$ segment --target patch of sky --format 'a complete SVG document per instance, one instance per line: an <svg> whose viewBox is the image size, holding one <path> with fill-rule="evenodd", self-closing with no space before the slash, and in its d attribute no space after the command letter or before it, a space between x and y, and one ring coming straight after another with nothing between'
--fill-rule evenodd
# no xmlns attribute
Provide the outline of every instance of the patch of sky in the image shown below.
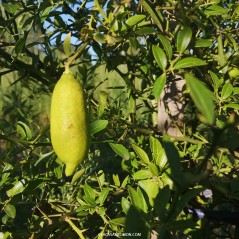
<svg viewBox="0 0 239 239"><path fill-rule="evenodd" d="M43 24L43 26L51 35L52 33L51 40L52 45L56 45L56 42L60 40L60 41L64 41L68 32L55 31L58 29L53 25L55 16L51 16L49 20L45 20ZM73 16L69 15L70 14L61 13L60 16L65 23L65 24L69 25L73 23L74 23L75 20ZM81 42L77 37L73 36L71 36L71 44L78 46ZM69 4L69 7L75 12L77 12L79 10L80 4L78 3L74 3L76 4ZM89 48L89 54L91 55L93 62L97 56L92 47ZM85 7L89 9L93 8L93 3L94 2L90 1L86 3ZM57 11L62 12L62 7L57 7Z"/></svg>

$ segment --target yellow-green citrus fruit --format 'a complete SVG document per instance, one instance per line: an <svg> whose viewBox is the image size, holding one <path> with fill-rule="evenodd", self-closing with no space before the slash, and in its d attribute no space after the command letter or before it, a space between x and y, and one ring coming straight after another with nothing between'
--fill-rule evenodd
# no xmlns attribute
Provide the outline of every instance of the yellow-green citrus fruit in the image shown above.
<svg viewBox="0 0 239 239"><path fill-rule="evenodd" d="M228 73L230 78L233 79L238 77L239 75L239 68L233 67Z"/></svg>
<svg viewBox="0 0 239 239"><path fill-rule="evenodd" d="M80 83L76 81L73 75L70 70L66 70L63 74L60 79L57 83L53 91L51 103L50 122L50 128L51 140L53 148L58 158L66 164L65 172L66 176L71 176L74 172L75 168L83 161L87 154L89 145L89 132L87 111L83 89Z"/></svg>

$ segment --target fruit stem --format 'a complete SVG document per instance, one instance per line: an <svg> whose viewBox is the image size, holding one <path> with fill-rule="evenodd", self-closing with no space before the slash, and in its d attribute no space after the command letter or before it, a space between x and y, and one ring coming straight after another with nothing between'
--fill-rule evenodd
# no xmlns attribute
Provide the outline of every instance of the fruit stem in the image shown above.
<svg viewBox="0 0 239 239"><path fill-rule="evenodd" d="M69 71L70 66L75 59L82 54L82 53L87 46L88 44L88 42L86 42L82 45L81 45L77 52L71 57L69 58L65 64L65 70L68 71Z"/></svg>

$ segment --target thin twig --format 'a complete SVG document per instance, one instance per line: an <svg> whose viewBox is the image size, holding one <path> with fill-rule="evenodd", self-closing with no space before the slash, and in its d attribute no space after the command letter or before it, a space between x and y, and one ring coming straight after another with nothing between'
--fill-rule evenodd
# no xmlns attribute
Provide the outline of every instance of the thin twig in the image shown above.
<svg viewBox="0 0 239 239"><path fill-rule="evenodd" d="M84 44L80 46L79 50L71 57L70 57L66 63L65 64L65 70L69 70L70 66L75 59L80 56L86 47L87 47L88 43L89 42L85 42Z"/></svg>
<svg viewBox="0 0 239 239"><path fill-rule="evenodd" d="M72 221L69 217L65 217L65 220L77 234L80 238L81 239L85 239L85 238L82 232L86 230L80 230Z"/></svg>

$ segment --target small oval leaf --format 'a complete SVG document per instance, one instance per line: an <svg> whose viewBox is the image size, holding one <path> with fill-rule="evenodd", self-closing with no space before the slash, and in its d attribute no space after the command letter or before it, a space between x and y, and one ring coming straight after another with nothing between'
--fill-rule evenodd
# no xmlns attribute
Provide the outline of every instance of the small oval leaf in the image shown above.
<svg viewBox="0 0 239 239"><path fill-rule="evenodd" d="M194 46L198 48L201 47L208 47L212 46L212 41L208 39L200 39L196 40L196 41Z"/></svg>
<svg viewBox="0 0 239 239"><path fill-rule="evenodd" d="M188 46L191 40L192 36L192 31L190 27L185 27L180 31L179 32L177 36L177 47L178 51L180 54L183 53Z"/></svg>
<svg viewBox="0 0 239 239"><path fill-rule="evenodd" d="M148 179L152 177L152 174L149 170L143 169L141 170L140 170L133 174L133 179L136 180Z"/></svg>
<svg viewBox="0 0 239 239"><path fill-rule="evenodd" d="M97 42L102 43L106 43L106 39L105 35L104 35L100 33L96 33L93 37L93 39Z"/></svg>
<svg viewBox="0 0 239 239"><path fill-rule="evenodd" d="M188 57L184 58L180 60L174 65L174 69L180 69L193 67L207 65L207 63L205 61L198 58L192 57Z"/></svg>
<svg viewBox="0 0 239 239"><path fill-rule="evenodd" d="M70 41L71 37L71 32L69 32L66 36L66 37L63 44L64 54L65 52L66 56L70 56L71 54L71 45Z"/></svg>
<svg viewBox="0 0 239 239"><path fill-rule="evenodd" d="M221 96L222 99L228 99L226 98L230 97L233 92L233 87L231 83L229 82L227 82L223 87L222 89Z"/></svg>
<svg viewBox="0 0 239 239"><path fill-rule="evenodd" d="M20 121L18 122L17 123L17 131L23 140L24 139L30 140L32 138L32 134L30 128L24 123Z"/></svg>
<svg viewBox="0 0 239 239"><path fill-rule="evenodd" d="M168 57L168 59L171 59L173 54L173 52L171 44L167 38L160 34L159 33L158 37L163 46L166 53Z"/></svg>
<svg viewBox="0 0 239 239"><path fill-rule="evenodd" d="M91 135L93 135L101 131L106 128L108 124L108 120L97 120L93 121L90 125L90 131Z"/></svg>
<svg viewBox="0 0 239 239"><path fill-rule="evenodd" d="M136 15L132 16L126 20L125 24L128 26L133 26L140 22L141 21L147 16L144 15Z"/></svg>
<svg viewBox="0 0 239 239"><path fill-rule="evenodd" d="M167 59L166 55L163 50L159 47L155 45L152 46L152 51L155 59L159 67L163 70L165 70L167 66Z"/></svg>
<svg viewBox="0 0 239 239"><path fill-rule="evenodd" d="M145 164L149 164L150 161L149 160L148 156L144 150L137 146L138 145L133 144L132 146L135 152L138 156Z"/></svg>
<svg viewBox="0 0 239 239"><path fill-rule="evenodd" d="M154 99L158 99L160 96L165 86L166 82L166 75L165 73L163 74L157 78L155 82L154 83L152 91L152 95L156 98Z"/></svg>
<svg viewBox="0 0 239 239"><path fill-rule="evenodd" d="M4 210L7 215L11 218L15 218L16 216L16 209L14 205L8 204L4 206Z"/></svg>
<svg viewBox="0 0 239 239"><path fill-rule="evenodd" d="M23 191L25 188L24 183L25 185L25 180L20 180L22 181L19 181L10 189L6 191L6 193L8 197L12 197L22 192L23 192Z"/></svg>
<svg viewBox="0 0 239 239"><path fill-rule="evenodd" d="M125 159L129 159L130 157L130 155L128 151L123 145L115 143L109 143L110 147L113 149L116 154Z"/></svg>

